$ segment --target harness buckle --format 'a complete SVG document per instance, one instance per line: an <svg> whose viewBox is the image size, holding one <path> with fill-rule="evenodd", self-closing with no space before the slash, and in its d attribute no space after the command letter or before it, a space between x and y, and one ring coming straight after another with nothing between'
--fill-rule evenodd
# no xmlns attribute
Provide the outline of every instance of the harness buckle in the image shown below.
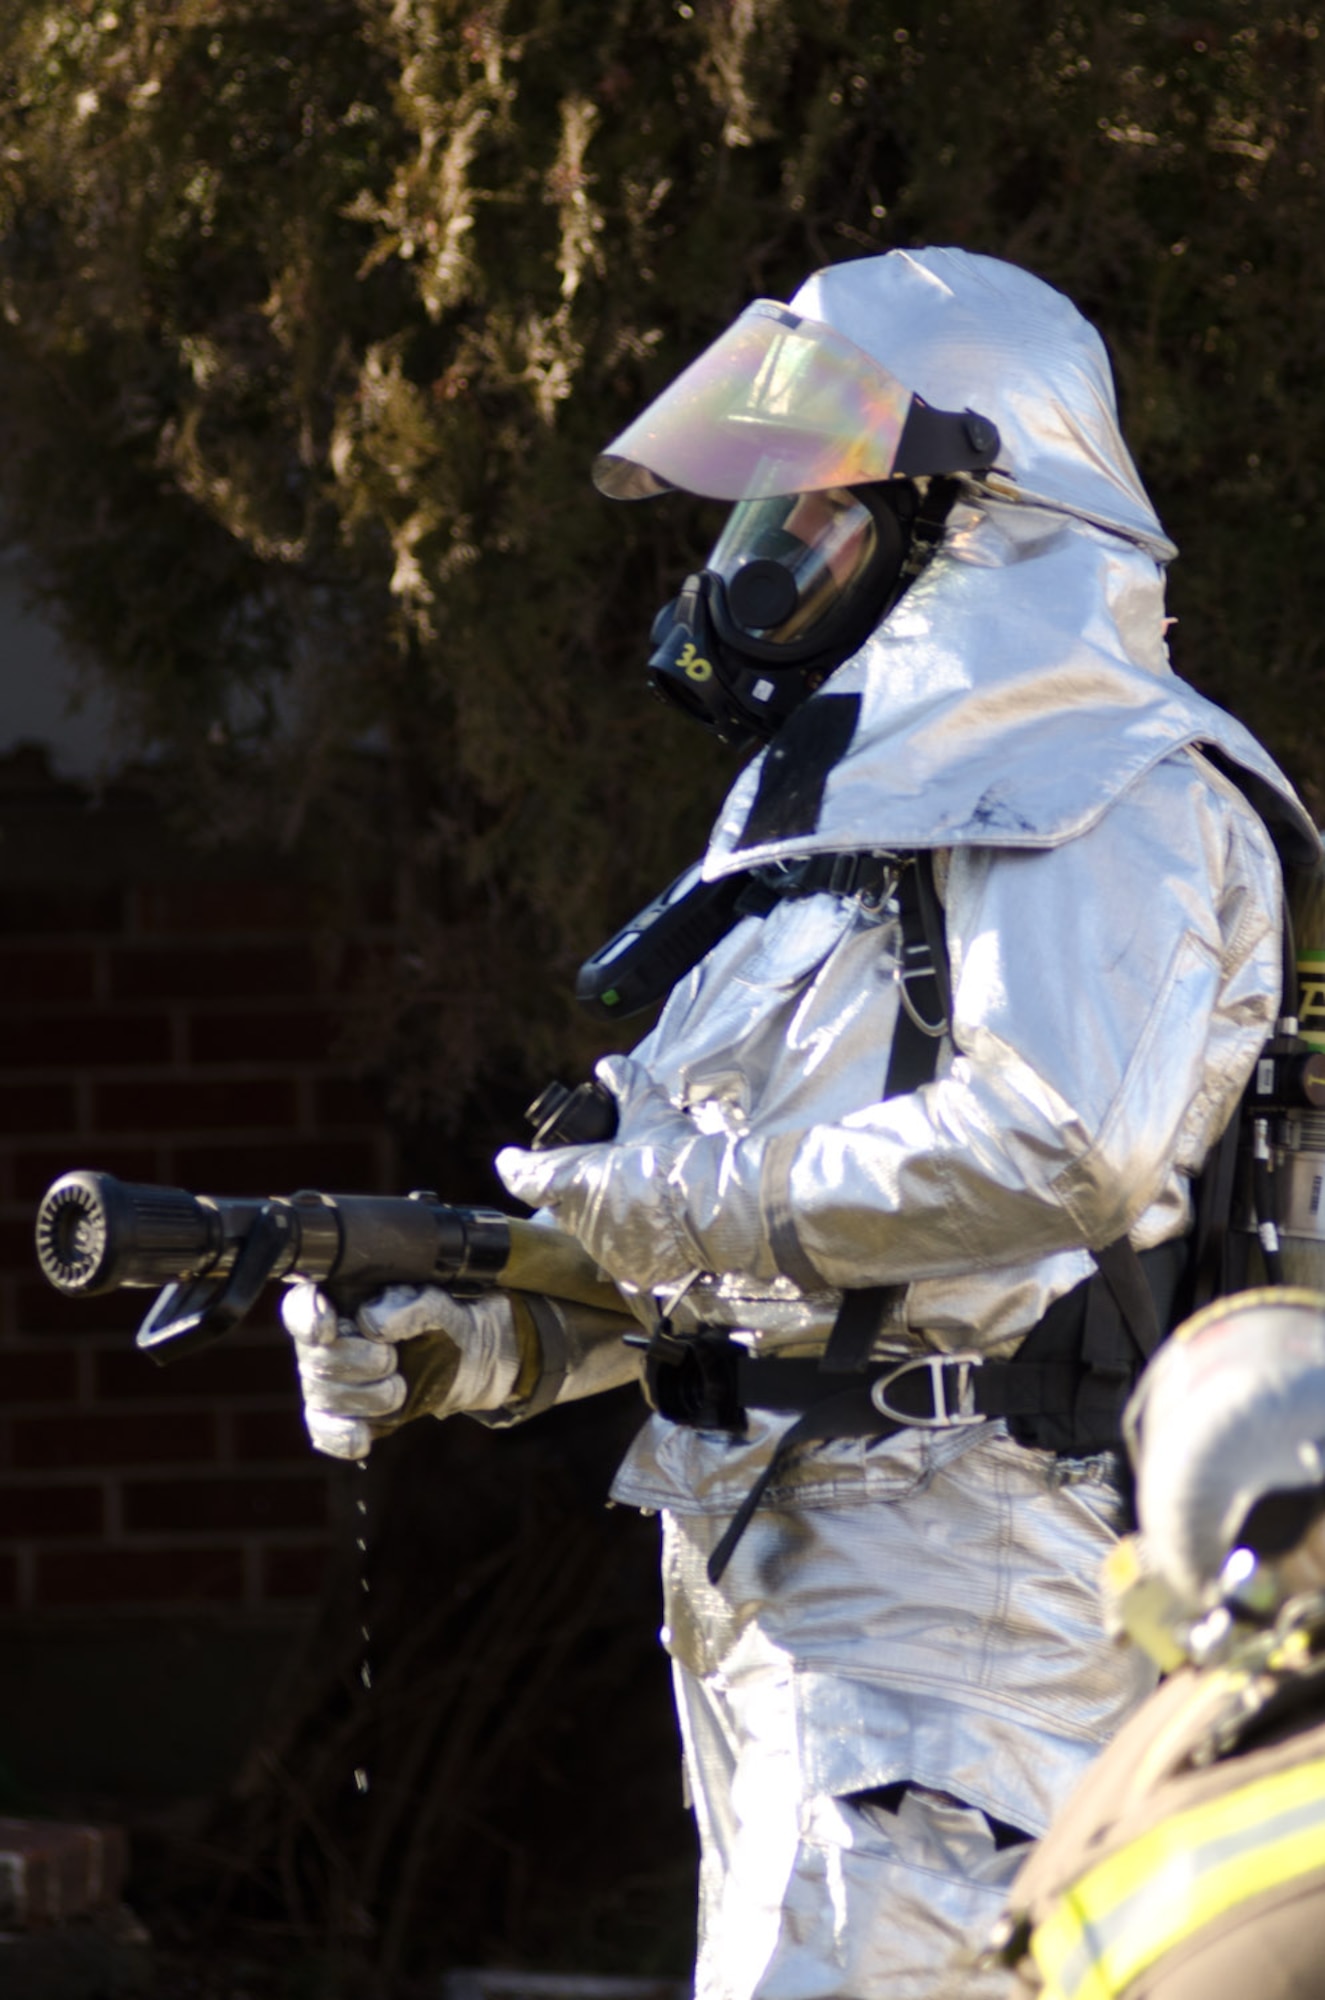
<svg viewBox="0 0 1325 2000"><path fill-rule="evenodd" d="M941 1016L937 1021L927 1021L919 1011L909 991L910 981L929 979L938 991L937 973L928 945L919 941L912 945L904 946L901 960L893 967L893 980L898 986L901 1003L916 1028L930 1039L940 1039L948 1029L947 1019Z"/></svg>
<svg viewBox="0 0 1325 2000"><path fill-rule="evenodd" d="M934 1430L963 1427L985 1422L984 1415L974 1409L973 1372L984 1365L984 1355L973 1351L961 1351L948 1355L928 1354L908 1359L871 1383L869 1393L871 1401L880 1414L909 1428ZM892 1406L888 1400L889 1391L902 1377L928 1369L934 1414L930 1417L915 1415ZM955 1405L950 1405L944 1370L956 1369Z"/></svg>

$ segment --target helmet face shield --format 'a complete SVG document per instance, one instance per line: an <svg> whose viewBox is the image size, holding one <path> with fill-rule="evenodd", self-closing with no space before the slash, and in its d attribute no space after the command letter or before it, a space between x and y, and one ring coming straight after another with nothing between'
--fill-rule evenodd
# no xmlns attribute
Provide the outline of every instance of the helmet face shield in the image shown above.
<svg viewBox="0 0 1325 2000"><path fill-rule="evenodd" d="M1000 447L997 427L980 413L933 410L869 354L828 325L771 300L756 301L607 448L594 465L594 481L609 498L640 499L673 489L736 503L705 569L688 581L655 622L649 669L653 689L734 745L768 739L825 678L858 648L921 566L919 552L932 553L961 473L988 471Z"/></svg>
<svg viewBox="0 0 1325 2000"><path fill-rule="evenodd" d="M881 481L893 477L989 468L998 447L997 429L971 411L957 415L930 410L885 368L844 336L773 301L757 300L609 445L593 467L596 486L611 498L642 499L673 488L729 501L753 500Z"/></svg>

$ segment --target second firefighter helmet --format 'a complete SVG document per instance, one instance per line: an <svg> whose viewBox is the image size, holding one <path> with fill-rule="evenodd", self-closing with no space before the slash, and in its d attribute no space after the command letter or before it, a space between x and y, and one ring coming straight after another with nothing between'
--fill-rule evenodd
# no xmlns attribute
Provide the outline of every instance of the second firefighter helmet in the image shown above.
<svg viewBox="0 0 1325 2000"><path fill-rule="evenodd" d="M1325 1511L1325 1294L1302 1289L1274 1286L1219 1299L1180 1327L1149 1364L1127 1408L1124 1429L1136 1476L1137 1515L1149 1559L1179 1598L1197 1610L1235 1596L1256 1572L1265 1611L1300 1587L1318 1587L1300 1553Z"/></svg>

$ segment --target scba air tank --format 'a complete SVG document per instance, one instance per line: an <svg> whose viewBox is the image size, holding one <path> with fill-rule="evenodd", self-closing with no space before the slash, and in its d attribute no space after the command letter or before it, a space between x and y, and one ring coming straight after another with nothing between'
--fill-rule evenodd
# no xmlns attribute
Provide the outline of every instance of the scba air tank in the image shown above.
<svg viewBox="0 0 1325 2000"><path fill-rule="evenodd" d="M1284 1281L1289 1284L1325 1290L1325 1108L1294 1108L1274 1120L1274 1162ZM1288 870L1288 900L1294 934L1298 977L1297 1016L1299 1037L1311 1052L1325 1057L1325 864L1313 869Z"/></svg>

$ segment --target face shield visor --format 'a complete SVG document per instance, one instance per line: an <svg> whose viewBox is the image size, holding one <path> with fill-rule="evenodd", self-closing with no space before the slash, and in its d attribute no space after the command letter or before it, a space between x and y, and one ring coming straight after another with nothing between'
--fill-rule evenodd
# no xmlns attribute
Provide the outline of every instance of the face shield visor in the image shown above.
<svg viewBox="0 0 1325 2000"><path fill-rule="evenodd" d="M913 575L912 546L933 547L960 475L989 469L1000 445L995 425L978 413L933 410L852 341L774 301L756 301L606 449L594 465L594 481L609 498L638 499L675 489L737 503L704 571L690 578L655 620L649 670L654 690L733 745L768 739L829 674L859 647Z"/></svg>
<svg viewBox="0 0 1325 2000"><path fill-rule="evenodd" d="M998 450L998 429L983 415L932 410L868 354L823 322L807 319L778 302L757 300L608 446L592 469L595 483L609 498L641 499L672 489L729 501L754 500L870 484L888 479L988 470Z"/></svg>

